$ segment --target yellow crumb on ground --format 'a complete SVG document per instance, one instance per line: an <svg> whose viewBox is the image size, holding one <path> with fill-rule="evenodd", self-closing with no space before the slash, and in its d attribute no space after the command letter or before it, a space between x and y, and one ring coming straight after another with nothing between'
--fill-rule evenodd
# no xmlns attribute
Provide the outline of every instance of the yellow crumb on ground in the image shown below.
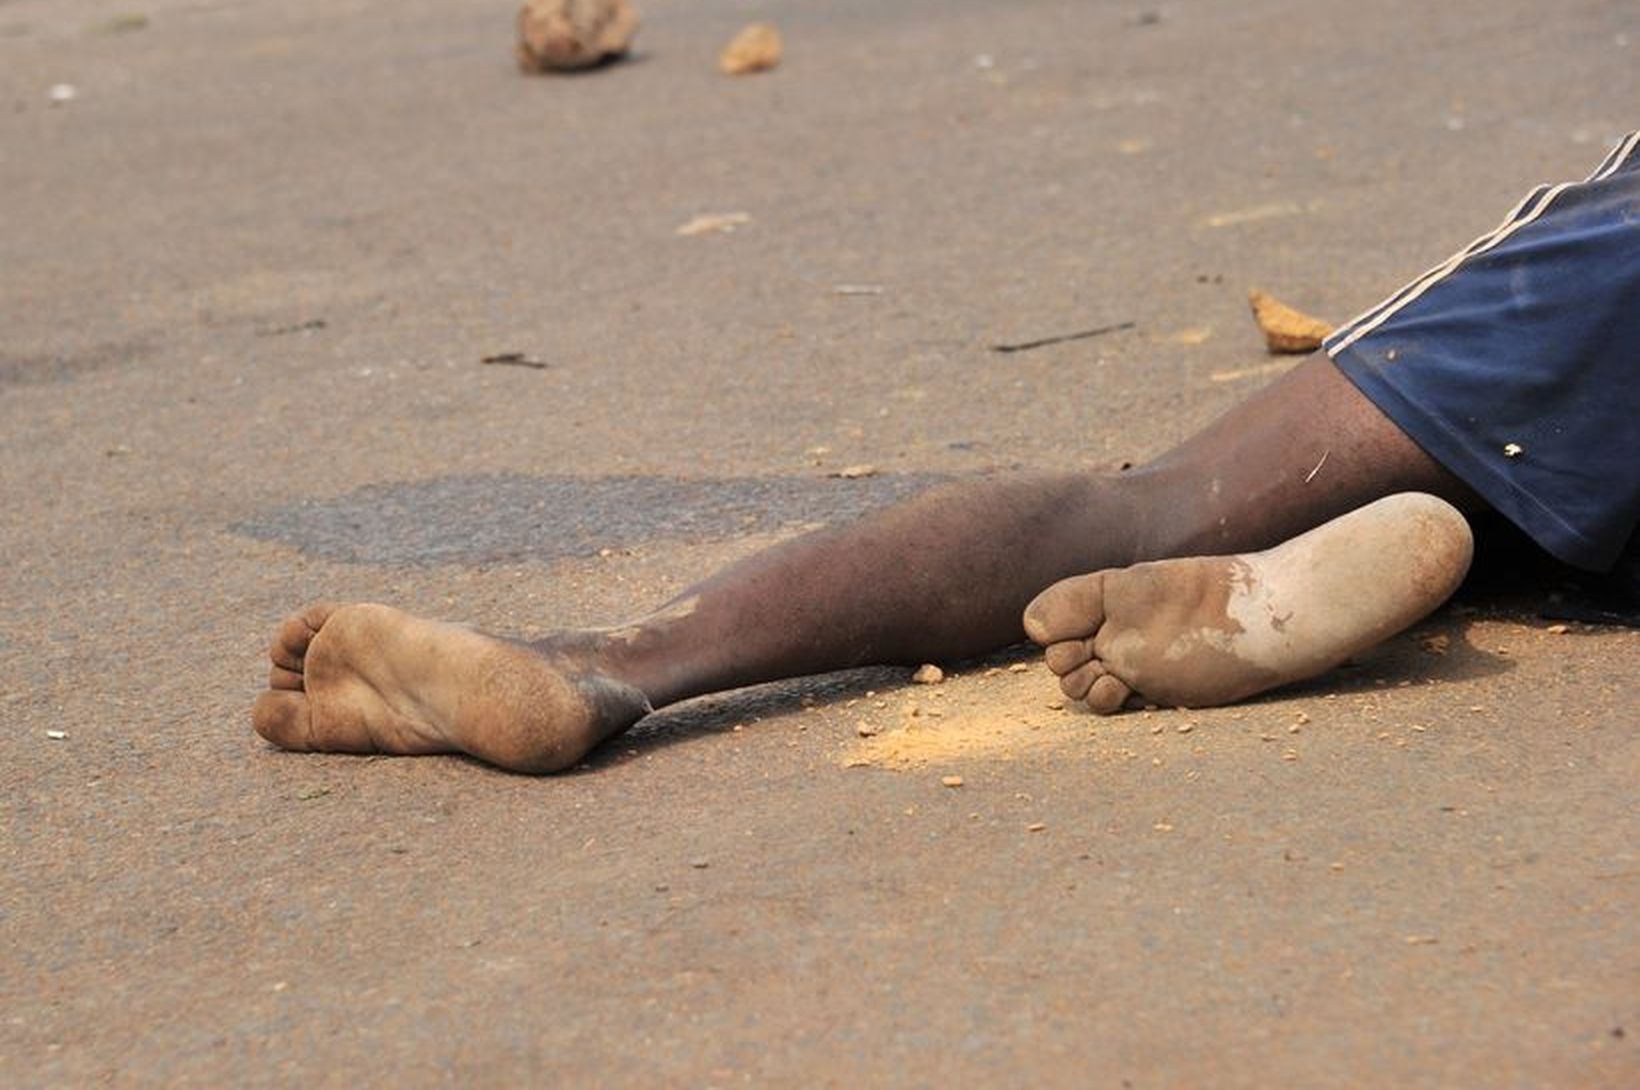
<svg viewBox="0 0 1640 1090"><path fill-rule="evenodd" d="M1027 752L1086 742L1089 717L1045 699L1058 693L1056 681L1038 662L1021 671L1010 669L989 673L946 677L941 687L946 697L939 715L926 714L920 705L874 710L871 725L881 727L875 734L863 735L840 755L844 767L872 766L897 770L918 768L967 757L1007 761Z"/></svg>

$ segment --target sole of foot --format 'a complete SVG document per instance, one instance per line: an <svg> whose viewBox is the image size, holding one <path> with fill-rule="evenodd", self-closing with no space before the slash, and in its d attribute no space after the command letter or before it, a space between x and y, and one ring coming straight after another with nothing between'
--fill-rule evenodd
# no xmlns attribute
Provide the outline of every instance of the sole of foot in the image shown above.
<svg viewBox="0 0 1640 1090"><path fill-rule="evenodd" d="M1443 500L1417 492L1383 498L1264 552L1150 562L1066 579L1046 589L1025 609L1026 634L1045 648L1045 659L1067 695L1103 715L1118 711L1134 696L1164 706L1203 707L1232 703L1270 689L1314 677L1424 618L1452 594L1468 570L1474 543L1464 515Z"/></svg>
<svg viewBox="0 0 1640 1090"><path fill-rule="evenodd" d="M309 607L284 621L272 643L269 689L257 699L251 716L256 733L281 748L303 751L402 754L464 753L509 770L530 773L558 772L573 765L599 742L628 728L651 709L642 692L611 678L465 627L420 618L376 603L335 606L327 603Z"/></svg>

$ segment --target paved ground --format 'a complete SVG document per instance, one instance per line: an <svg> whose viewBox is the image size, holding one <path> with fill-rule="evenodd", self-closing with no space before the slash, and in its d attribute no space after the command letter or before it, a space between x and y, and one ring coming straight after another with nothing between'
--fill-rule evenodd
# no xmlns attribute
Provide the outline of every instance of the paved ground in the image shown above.
<svg viewBox="0 0 1640 1090"><path fill-rule="evenodd" d="M1529 184L1582 174L1634 119L1636 24L1621 2L1193 2L1133 3L647 0L636 61L578 79L524 79L510 67L511 5L500 0L0 1L0 852L0 1082L10 1086L179 1085L1618 1086L1638 1080L1636 633L1576 626L1557 636L1520 601L1474 596L1329 682L1230 712L1135 715L1099 724L1057 710L1041 667L965 666L935 696L884 670L734 695L663 716L565 778L513 778L456 759L364 760L280 755L247 731L265 635L284 610L314 596L379 599L513 633L619 618L758 544L946 475L1017 465L1115 465L1159 450L1273 373L1243 312L1250 284L1338 320L1490 226ZM783 27L790 57L775 74L731 82L712 70L716 47L753 16ZM911 701L964 727L949 745L891 753L855 737L861 720L896 726ZM1130 331L1005 357L987 345L1125 321ZM746 213L733 234L676 235L701 213ZM849 483L826 472L860 462L883 475ZM480 364L512 351L546 368Z"/></svg>

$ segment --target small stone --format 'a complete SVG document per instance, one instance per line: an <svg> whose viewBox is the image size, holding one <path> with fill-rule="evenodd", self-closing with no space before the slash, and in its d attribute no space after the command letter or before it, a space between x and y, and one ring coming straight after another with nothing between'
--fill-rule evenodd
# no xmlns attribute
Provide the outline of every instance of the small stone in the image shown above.
<svg viewBox="0 0 1640 1090"><path fill-rule="evenodd" d="M657 892L668 892L670 888L668 883L656 883L653 888Z"/></svg>
<svg viewBox="0 0 1640 1090"><path fill-rule="evenodd" d="M1046 829L1046 824L1041 822L1035 822L1026 826L1028 832L1039 832Z"/></svg>
<svg viewBox="0 0 1640 1090"><path fill-rule="evenodd" d="M1294 761L1298 760L1298 754L1293 751L1287 751L1282 754L1281 759L1285 761Z"/></svg>
<svg viewBox="0 0 1640 1090"><path fill-rule="evenodd" d="M1521 456L1524 452L1524 448L1517 443L1511 442L1502 447L1505 457L1513 459Z"/></svg>
<svg viewBox="0 0 1640 1090"><path fill-rule="evenodd" d="M881 733L882 728L877 724L861 721L856 725L856 732L859 737L873 737Z"/></svg>
<svg viewBox="0 0 1640 1090"><path fill-rule="evenodd" d="M1055 700L1046 703L1045 707L1050 710L1061 711L1065 709L1065 704L1063 701Z"/></svg>
<svg viewBox="0 0 1640 1090"><path fill-rule="evenodd" d="M77 89L73 84L60 83L54 85L49 89L48 96L52 104L63 104L75 100L78 95Z"/></svg>
<svg viewBox="0 0 1640 1090"><path fill-rule="evenodd" d="M872 464L857 464L845 467L828 474L829 477L849 480L869 478L879 475L880 470Z"/></svg>
<svg viewBox="0 0 1640 1090"><path fill-rule="evenodd" d="M1300 711L1295 714L1295 722L1300 725L1310 723L1310 718L1307 713Z"/></svg>
<svg viewBox="0 0 1640 1090"><path fill-rule="evenodd" d="M1028 672L1031 668L1029 663L1012 663L1008 667L1009 672L1018 673L1023 673Z"/></svg>
<svg viewBox="0 0 1640 1090"><path fill-rule="evenodd" d="M66 731L54 729L49 729L45 731L45 735L48 739L55 740L65 740L69 737Z"/></svg>
<svg viewBox="0 0 1640 1090"><path fill-rule="evenodd" d="M941 683L945 677L945 673L939 666L932 664L923 664L912 674L912 681L917 684L930 685Z"/></svg>
<svg viewBox="0 0 1640 1090"><path fill-rule="evenodd" d="M1153 830L1161 832L1170 832L1174 830L1175 826L1171 823L1163 821L1153 824Z"/></svg>
<svg viewBox="0 0 1640 1090"><path fill-rule="evenodd" d="M1547 627L1546 631L1551 634L1559 635L1569 633L1569 625L1556 623Z"/></svg>
<svg viewBox="0 0 1640 1090"><path fill-rule="evenodd" d="M946 775L941 778L941 784L948 788L955 788L963 786L964 780L962 776L958 775Z"/></svg>
<svg viewBox="0 0 1640 1090"><path fill-rule="evenodd" d="M518 14L516 56L520 69L526 72L564 71L590 68L621 57L627 52L638 27L638 15L628 0L526 0Z"/></svg>
<svg viewBox="0 0 1640 1090"><path fill-rule="evenodd" d="M1177 732L1183 734L1189 733L1194 730L1195 725L1192 721L1179 724L1176 728Z"/></svg>
<svg viewBox="0 0 1640 1090"><path fill-rule="evenodd" d="M782 40L777 28L765 23L753 23L743 28L724 48L719 59L719 69L723 74L735 76L756 73L774 68L781 61L783 50Z"/></svg>
<svg viewBox="0 0 1640 1090"><path fill-rule="evenodd" d="M709 867L710 861L706 859L695 859L690 862L690 867L697 869L705 869Z"/></svg>

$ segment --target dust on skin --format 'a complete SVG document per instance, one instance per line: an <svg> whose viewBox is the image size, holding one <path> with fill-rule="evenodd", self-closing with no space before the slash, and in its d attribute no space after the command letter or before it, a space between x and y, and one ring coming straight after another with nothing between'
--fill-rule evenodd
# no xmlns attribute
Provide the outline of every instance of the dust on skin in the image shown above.
<svg viewBox="0 0 1640 1090"><path fill-rule="evenodd" d="M1237 621L1230 606L1232 597L1253 593L1254 582L1250 567L1238 558L1229 560L1229 574L1223 586L1213 588L1213 593L1202 609L1203 625L1183 629L1163 652L1163 659L1172 662L1185 662L1199 648L1205 647L1223 653L1234 651L1236 635L1246 631L1245 626Z"/></svg>

